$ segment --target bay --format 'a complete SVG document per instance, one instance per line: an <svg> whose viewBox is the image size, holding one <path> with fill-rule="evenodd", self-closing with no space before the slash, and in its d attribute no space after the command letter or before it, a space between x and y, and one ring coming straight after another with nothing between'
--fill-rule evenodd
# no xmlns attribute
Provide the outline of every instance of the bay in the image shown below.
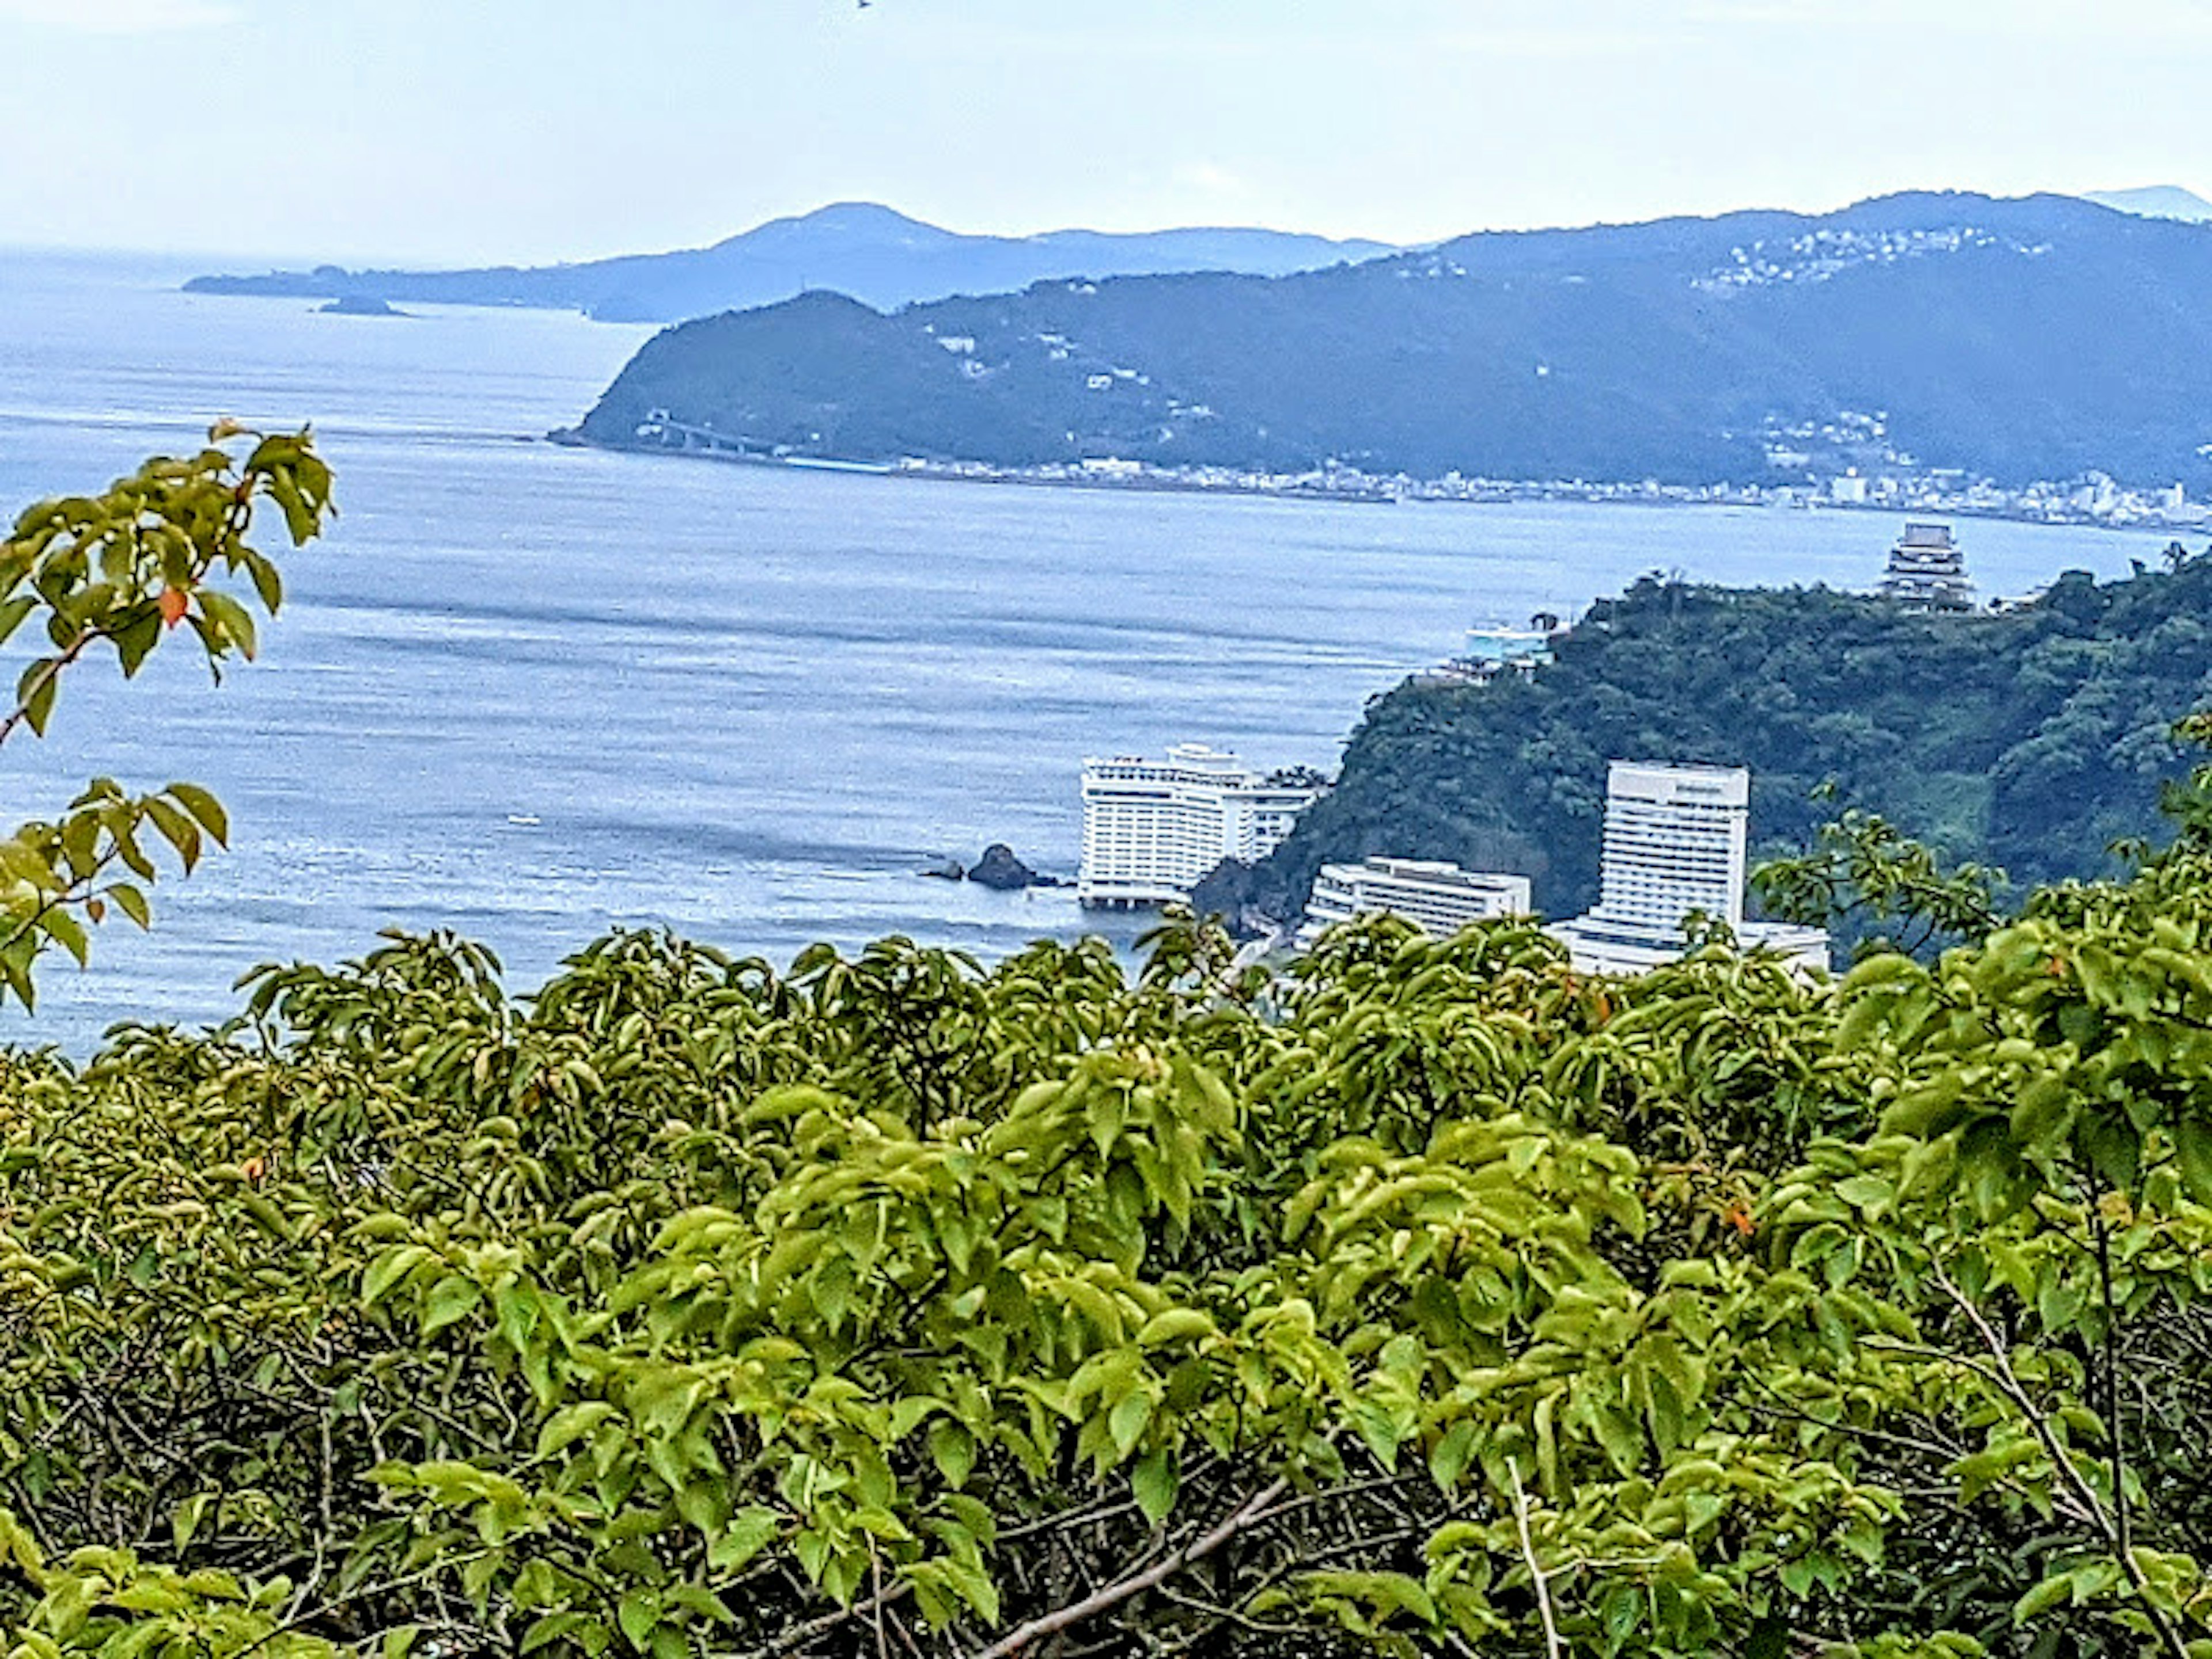
<svg viewBox="0 0 2212 1659"><path fill-rule="evenodd" d="M1097 927L1061 890L1001 895L921 876L926 863L1004 840L1042 870L1074 872L1080 757L1207 740L1262 763L1331 766L1367 698L1458 648L1468 626L1573 610L1651 569L1733 583L1870 583L1900 520L1874 513L1541 505L1396 507L981 486L608 454L539 441L580 415L647 332L550 313L430 308L404 320L319 314L304 302L184 295L178 262L0 253L0 507L101 484L150 453L191 449L218 414L277 427L313 420L336 472L342 516L329 538L284 560L289 597L262 653L217 687L170 651L128 688L105 665L69 681L47 740L0 749L0 812L47 814L94 773L144 788L183 777L213 787L232 810L234 844L186 881L161 883L152 934L105 928L88 970L50 963L37 1015L0 1014L0 1038L85 1047L118 1018L207 1022L234 1010L231 981L257 962L357 957L383 928L449 927L492 945L524 986L610 926L658 926L781 963L817 938L848 947L894 931L995 957L1033 938ZM2021 592L2069 567L2118 574L2166 538L1977 521L1959 529L1984 592Z"/></svg>

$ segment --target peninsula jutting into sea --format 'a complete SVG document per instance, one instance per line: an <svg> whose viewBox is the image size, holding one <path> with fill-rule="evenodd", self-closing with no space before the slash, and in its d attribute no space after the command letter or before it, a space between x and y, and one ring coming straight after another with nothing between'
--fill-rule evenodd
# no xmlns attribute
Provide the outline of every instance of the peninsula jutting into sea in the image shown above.
<svg viewBox="0 0 2212 1659"><path fill-rule="evenodd" d="M953 234L868 204L846 204L768 223L705 249L537 268L434 271L311 270L192 279L193 293L325 297L337 308L380 314L394 301L575 307L599 318L686 319L647 344L564 441L758 462L854 467L959 481L1382 501L1579 501L1877 507L2027 521L2185 528L2204 523L2212 494L2212 435L2196 418L2212 391L2212 343L2193 300L2212 280L2212 231L2185 191L2008 198L1922 191L1878 198L1826 216L1754 211L1579 229L1478 234L1414 249L1246 229L985 238Z"/></svg>
<svg viewBox="0 0 2212 1659"><path fill-rule="evenodd" d="M676 325L646 343L575 430L582 442L749 459L837 462L971 478L1419 499L1579 499L1809 502L2116 523L2195 524L2212 488L2212 337L2195 298L2212 287L2212 227L2136 216L2074 198L1911 193L1875 198L1824 216L1753 212L1589 229L1474 235L1423 249L1279 277L1210 274L1054 280L1005 295L944 299L884 313L827 291Z"/></svg>

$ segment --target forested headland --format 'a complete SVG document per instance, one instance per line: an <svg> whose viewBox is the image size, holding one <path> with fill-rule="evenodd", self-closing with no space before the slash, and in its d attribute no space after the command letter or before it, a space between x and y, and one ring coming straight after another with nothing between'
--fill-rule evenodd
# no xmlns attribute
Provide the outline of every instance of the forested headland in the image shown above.
<svg viewBox="0 0 2212 1659"><path fill-rule="evenodd" d="M2200 413L2212 380L2212 334L2197 299L2212 276L2212 233L2060 198L1904 193L1816 216L1768 212L1460 238L1430 249L1273 279L1215 273L1037 283L1021 292L964 295L884 313L827 292L679 325L645 344L581 423L586 440L618 447L659 443L656 410L748 451L889 463L908 456L1018 467L1110 457L1158 465L1299 472L1334 460L1381 475L1741 484L1953 467L2014 487L2099 469L2132 484L2206 488Z"/></svg>
<svg viewBox="0 0 2212 1659"><path fill-rule="evenodd" d="M1225 871L1200 893L1203 905L1231 912L1249 902L1285 919L1295 916L1321 863L1373 854L1446 858L1474 868L1528 873L1540 911L1564 915L1595 900L1607 761L1617 757L1750 767L1753 844L1769 856L1802 851L1821 823L1855 806L1902 824L1953 860L2001 866L2022 887L2115 872L2110 843L2151 832L2161 783L2185 765L2171 722L2212 695L2212 559L2170 552L2164 567L2105 584L2068 572L2033 603L2000 615L1917 616L1877 599L1818 588L1735 590L1649 578L1591 609L1535 674L1459 685L1416 678L1376 700L1349 741L1338 787L1305 813L1286 844L1255 872Z"/></svg>

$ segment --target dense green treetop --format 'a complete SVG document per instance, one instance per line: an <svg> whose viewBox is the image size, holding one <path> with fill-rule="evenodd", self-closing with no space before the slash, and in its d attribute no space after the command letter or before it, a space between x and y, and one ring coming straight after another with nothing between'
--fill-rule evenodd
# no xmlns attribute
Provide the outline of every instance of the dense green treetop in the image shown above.
<svg viewBox="0 0 2212 1659"><path fill-rule="evenodd" d="M88 1066L18 1053L0 1065L0 1611L25 1657L528 1652L642 1655L1413 1654L2203 1654L2212 1635L2203 1358L2212 1350L2212 789L2197 783L2181 846L2125 885L2057 890L1932 969L1887 955L1823 988L1717 948L1631 983L1583 980L1546 939L1504 923L1432 941L1388 920L1338 931L1291 974L1231 973L1221 935L1176 923L1132 982L1103 945L1040 945L992 970L897 940L775 971L648 934L602 940L519 1004L485 953L452 939L395 939L356 964L264 971L232 1026L206 1036L126 1027Z"/></svg>

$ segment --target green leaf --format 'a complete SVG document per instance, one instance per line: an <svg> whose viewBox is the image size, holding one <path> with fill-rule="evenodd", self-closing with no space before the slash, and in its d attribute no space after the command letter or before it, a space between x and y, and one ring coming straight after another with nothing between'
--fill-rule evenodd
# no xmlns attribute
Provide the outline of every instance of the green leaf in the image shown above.
<svg viewBox="0 0 2212 1659"><path fill-rule="evenodd" d="M709 1545L708 1563L717 1572L729 1574L740 1571L782 1534L783 1520L774 1511L755 1504L736 1510Z"/></svg>
<svg viewBox="0 0 2212 1659"><path fill-rule="evenodd" d="M426 1339L464 1318L475 1310L483 1299L480 1287L472 1280L458 1274L448 1273L433 1286L423 1304L421 1332Z"/></svg>
<svg viewBox="0 0 2212 1659"><path fill-rule="evenodd" d="M1440 1437L1428 1461L1431 1477L1440 1486L1449 1491L1458 1485L1471 1459L1478 1431L1476 1419L1463 1415Z"/></svg>
<svg viewBox="0 0 2212 1659"><path fill-rule="evenodd" d="M25 594L0 604L0 643L4 643L16 630L40 602L35 594Z"/></svg>
<svg viewBox="0 0 2212 1659"><path fill-rule="evenodd" d="M228 846L229 828L227 812L215 796L200 786L182 781L170 783L166 793L182 805L199 824L201 828L220 845Z"/></svg>
<svg viewBox="0 0 2212 1659"><path fill-rule="evenodd" d="M1837 1195L1856 1208L1874 1212L1887 1207L1893 1196L1893 1190L1889 1182L1875 1175L1863 1174L1847 1178L1837 1183L1835 1189Z"/></svg>
<svg viewBox="0 0 2212 1659"><path fill-rule="evenodd" d="M158 830L176 852L186 873L195 868L201 854L202 839L199 829L187 813L160 794L147 798L143 806Z"/></svg>
<svg viewBox="0 0 2212 1659"><path fill-rule="evenodd" d="M432 1256L430 1251L421 1244L407 1243L388 1250L370 1265L364 1273L362 1293L364 1304L372 1307L404 1278Z"/></svg>
<svg viewBox="0 0 2212 1659"><path fill-rule="evenodd" d="M1152 1416L1153 1401L1143 1389L1133 1389L1115 1404L1109 1416L1109 1431L1116 1451L1125 1456L1133 1449Z"/></svg>
<svg viewBox="0 0 2212 1659"><path fill-rule="evenodd" d="M591 1432L601 1424L619 1415L615 1407L605 1401L588 1401L569 1406L551 1416L539 1431L535 1453L540 1459L550 1457ZM372 1302L376 1298L371 1294L368 1299Z"/></svg>
<svg viewBox="0 0 2212 1659"><path fill-rule="evenodd" d="M1176 1456L1171 1449L1162 1446L1136 1463L1131 1476L1131 1490L1147 1522L1158 1527L1173 1510L1179 1490Z"/></svg>
<svg viewBox="0 0 2212 1659"><path fill-rule="evenodd" d="M234 599L218 588L205 586L196 592L202 612L249 661L257 654L257 633L251 614Z"/></svg>
<svg viewBox="0 0 2212 1659"><path fill-rule="evenodd" d="M965 1425L953 1419L939 1419L929 1430L928 1446L933 1459L946 1484L957 1488L965 1486L975 1462L977 1448L974 1437Z"/></svg>
<svg viewBox="0 0 2212 1659"><path fill-rule="evenodd" d="M280 611L283 597L283 587L280 575L274 563L258 554L247 553L244 561L257 592L267 612L273 617Z"/></svg>
<svg viewBox="0 0 2212 1659"><path fill-rule="evenodd" d="M39 918L39 927L70 954L80 968L85 965L88 957L88 940L82 927L67 910L58 908L43 910Z"/></svg>
<svg viewBox="0 0 2212 1659"><path fill-rule="evenodd" d="M161 630L160 613L150 605L140 607L140 613L115 631L112 636L125 678L133 678L159 642Z"/></svg>
<svg viewBox="0 0 2212 1659"><path fill-rule="evenodd" d="M2212 1206L2212 1126L2193 1117L2182 1117L2172 1127L2179 1172L2190 1197L2199 1205Z"/></svg>
<svg viewBox="0 0 2212 1659"><path fill-rule="evenodd" d="M567 1637L584 1625L592 1622L587 1613L572 1611L548 1613L538 1618L527 1627L520 1644L520 1651L528 1653Z"/></svg>
<svg viewBox="0 0 2212 1659"><path fill-rule="evenodd" d="M2073 1575L2069 1571L2047 1577L2018 1599L2012 1610L2015 1622L2025 1623L2035 1619L2069 1599L2074 1588Z"/></svg>
<svg viewBox="0 0 2212 1659"><path fill-rule="evenodd" d="M617 1604L617 1623L623 1633L633 1648L641 1652L646 1650L661 1617L662 1603L659 1595L641 1589L633 1589L622 1595Z"/></svg>
<svg viewBox="0 0 2212 1659"><path fill-rule="evenodd" d="M59 680L59 662L43 659L27 669L18 684L18 702L26 720L35 734L44 736L58 693Z"/></svg>
<svg viewBox="0 0 2212 1659"><path fill-rule="evenodd" d="M1152 1316L1139 1331L1136 1338L1139 1346L1150 1347L1178 1341L1194 1341L1214 1334L1214 1322L1203 1313L1188 1308L1174 1308Z"/></svg>
<svg viewBox="0 0 2212 1659"><path fill-rule="evenodd" d="M172 1516L172 1540L173 1547L180 1553L188 1548L209 1507L218 1501L220 1494L211 1492L201 1492L188 1498L176 1506Z"/></svg>
<svg viewBox="0 0 2212 1659"><path fill-rule="evenodd" d="M102 896L114 902L142 931L150 927L150 907L143 891L133 884L118 882L102 889Z"/></svg>

